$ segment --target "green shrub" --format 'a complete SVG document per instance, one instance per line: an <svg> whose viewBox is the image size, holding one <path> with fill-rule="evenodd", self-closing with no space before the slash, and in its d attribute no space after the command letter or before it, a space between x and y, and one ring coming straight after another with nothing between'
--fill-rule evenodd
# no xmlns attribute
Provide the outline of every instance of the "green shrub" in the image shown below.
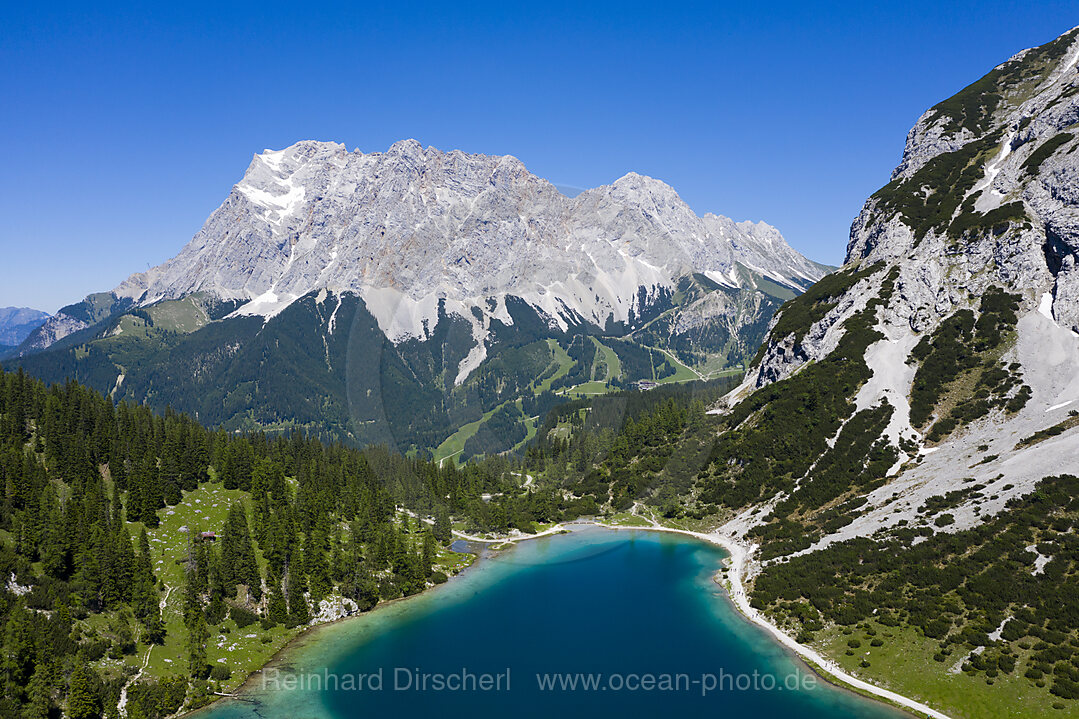
<svg viewBox="0 0 1079 719"><path fill-rule="evenodd" d="M234 606L229 609L229 616L235 623L240 630L260 620L258 614L241 607Z"/></svg>
<svg viewBox="0 0 1079 719"><path fill-rule="evenodd" d="M781 340L791 334L795 334L795 344L800 343L806 332L836 306L834 299L845 293L859 281L871 275L883 267L883 263L876 263L860 269L850 268L840 270L824 277L799 296L784 303L777 314L776 322L769 336L769 342L775 342ZM760 351L753 363L759 362L761 355Z"/></svg>
<svg viewBox="0 0 1079 719"><path fill-rule="evenodd" d="M898 214L912 230L918 243L931 229L946 227L964 196L984 174L982 162L998 149L1002 135L1001 130L971 142L952 152L943 153L932 158L908 179L897 178L873 194L882 212L890 216ZM931 188L929 193L923 192L925 187Z"/></svg>
<svg viewBox="0 0 1079 719"><path fill-rule="evenodd" d="M940 515L935 519L934 524L938 527L942 527L951 525L955 523L955 519L953 515L949 513L945 513Z"/></svg>
<svg viewBox="0 0 1079 719"><path fill-rule="evenodd" d="M1037 173L1042 163L1049 157L1056 152L1057 149L1074 138L1072 133L1063 132L1056 135L1047 140L1033 152L1022 165L1022 169L1026 170L1032 175Z"/></svg>

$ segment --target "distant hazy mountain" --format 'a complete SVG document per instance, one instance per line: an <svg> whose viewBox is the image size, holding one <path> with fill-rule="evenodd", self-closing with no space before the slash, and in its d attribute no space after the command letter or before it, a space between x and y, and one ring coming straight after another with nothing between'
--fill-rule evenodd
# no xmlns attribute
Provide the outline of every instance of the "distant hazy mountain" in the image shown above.
<svg viewBox="0 0 1079 719"><path fill-rule="evenodd" d="M0 345L16 346L22 343L32 332L43 324L51 316L47 313L34 309L22 307L5 307L0 309Z"/></svg>
<svg viewBox="0 0 1079 719"><path fill-rule="evenodd" d="M823 275L824 269L791 249L775 229L762 223L737 223L711 213L699 218L665 183L632 173L611 184L568 198L547 182L530 174L516 158L441 152L410 140L397 143L386 153L347 152L341 144L308 141L255 157L242 180L178 257L126 281L112 294L143 306L201 291L225 301L244 301L240 314L271 315L311 291L355 292L361 296L391 340L423 336L423 322L435 320L440 300L448 311L474 324L480 337L491 317L504 316L505 296L520 297L561 328L587 321L602 328L609 322L629 323L658 291L675 289L678 278L699 272L723 287L738 288L748 284L737 273L737 264L798 291Z"/></svg>

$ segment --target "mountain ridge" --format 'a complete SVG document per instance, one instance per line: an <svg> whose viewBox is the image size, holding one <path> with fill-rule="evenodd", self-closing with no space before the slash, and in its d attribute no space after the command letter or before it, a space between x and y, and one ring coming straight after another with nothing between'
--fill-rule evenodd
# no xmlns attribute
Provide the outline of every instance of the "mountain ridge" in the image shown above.
<svg viewBox="0 0 1079 719"><path fill-rule="evenodd" d="M683 462L671 461L656 473L626 471L649 460L648 449L617 459L598 498L611 497L612 508L647 516L641 505L674 517L716 516L713 531L746 551L744 576L751 604L800 644L811 646L849 672L956 716L998 716L1002 706L1017 714L1074 713L1079 694L1076 550L1075 468L1079 466L1079 128L1079 27L1044 45L1023 51L924 113L908 135L903 157L888 183L868 198L851 228L846 264L779 308L741 386L714 404L712 433L689 436L671 457L708 455L690 485ZM593 489L588 479L566 482L578 494Z"/></svg>
<svg viewBox="0 0 1079 719"><path fill-rule="evenodd" d="M663 182L634 172L570 198L511 157L444 152L407 139L380 153L349 152L341 144L307 141L254 155L243 177L188 244L171 260L62 310L23 343L12 362L51 382L74 376L114 398L171 407L233 430L305 428L359 444L381 442L407 451L459 452L457 457L518 448L548 408L572 394L606 392L648 382L704 380L735 370L757 348L773 312L831 268L806 260L766 223L737 222L711 212L699 217ZM479 423L477 438L456 433Z"/></svg>
<svg viewBox="0 0 1079 719"><path fill-rule="evenodd" d="M347 152L342 144L302 141L280 151L255 154L242 180L178 256L151 270L133 274L111 293L119 304L146 305L199 292L246 304L236 314L270 315L314 289L360 294L392 342L423 336L423 321L434 322L440 300L451 313L470 321L479 345L493 316L505 321L505 296L521 297L561 329L584 320L600 327L641 314L640 286L653 294L660 288L673 289L679 277L698 270L717 283L734 288L744 284L734 271L737 262L798 292L827 269L794 252L775 229L763 223L736 222L710 212L699 218L666 183L632 172L607 185L568 198L513 157L444 152L405 139L383 153ZM77 325L64 310L23 351L42 350ZM433 263L440 269L432 278L426 271Z"/></svg>
<svg viewBox="0 0 1079 719"><path fill-rule="evenodd" d="M25 307L2 307L0 311L0 344L9 347L18 346L36 329L51 317L48 313L36 309Z"/></svg>

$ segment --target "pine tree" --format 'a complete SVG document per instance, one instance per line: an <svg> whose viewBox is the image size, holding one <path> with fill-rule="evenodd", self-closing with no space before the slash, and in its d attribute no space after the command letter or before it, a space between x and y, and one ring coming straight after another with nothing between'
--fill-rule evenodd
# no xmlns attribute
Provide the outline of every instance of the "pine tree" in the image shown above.
<svg viewBox="0 0 1079 719"><path fill-rule="evenodd" d="M188 633L187 640L188 666L189 677L204 678L208 671L205 647L209 634L205 616L203 611L196 560L190 561L185 576L183 613L184 623Z"/></svg>
<svg viewBox="0 0 1079 719"><path fill-rule="evenodd" d="M308 585L311 601L316 603L326 596L332 589L329 566L327 559L328 552L327 541L322 529L315 529L306 537L303 555L305 561L304 570L308 577Z"/></svg>
<svg viewBox="0 0 1079 719"><path fill-rule="evenodd" d="M221 541L221 556L220 565L226 596L235 597L238 584L246 585L251 596L258 600L261 596L261 579L247 521L247 515L242 504L236 502L230 507Z"/></svg>
<svg viewBox="0 0 1079 719"><path fill-rule="evenodd" d="M0 665L9 685L20 688L26 686L35 668L35 652L33 632L28 612L20 602L11 608L4 628L3 645L3 655L0 659Z"/></svg>
<svg viewBox="0 0 1079 719"><path fill-rule="evenodd" d="M66 716L72 719L94 719L101 715L101 699L97 687L98 681L92 670L80 663L75 666L71 676L68 692Z"/></svg>
<svg viewBox="0 0 1079 719"><path fill-rule="evenodd" d="M192 614L192 618L188 625L188 638L187 642L188 654L188 671L190 676L196 678L205 678L209 671L206 655L206 643L209 638L209 631L203 612L199 611Z"/></svg>
<svg viewBox="0 0 1079 719"><path fill-rule="evenodd" d="M52 708L51 691L48 666L44 663L40 663L37 667L30 680L27 690L27 701L22 714L23 719L48 719Z"/></svg>
<svg viewBox="0 0 1079 719"><path fill-rule="evenodd" d="M379 600L379 589L377 583L363 564L358 564L353 571L351 586L349 594L356 603L360 611L367 611L374 607Z"/></svg>
<svg viewBox="0 0 1079 719"><path fill-rule="evenodd" d="M224 456L225 461L223 482L226 489L236 489L249 490L251 486L252 472L254 464L254 456L250 441L239 440L230 442Z"/></svg>
<svg viewBox="0 0 1079 719"><path fill-rule="evenodd" d="M287 578L287 591L289 618L287 626L297 626L305 624L310 620L309 610L304 594L306 590L306 580L299 568L298 562L293 562L295 566L290 567Z"/></svg>
<svg viewBox="0 0 1079 719"><path fill-rule="evenodd" d="M452 540L452 529L450 521L449 513L445 506L439 505L436 511L434 526L434 535L437 540L444 545L449 545Z"/></svg>
<svg viewBox="0 0 1079 719"><path fill-rule="evenodd" d="M42 516L42 536L40 552L43 568L48 577L59 578L67 576L70 570L70 564L67 551L69 538L63 530L63 520L59 503L56 492L51 483L47 483L42 493L39 512Z"/></svg>
<svg viewBox="0 0 1079 719"><path fill-rule="evenodd" d="M432 573L432 569L437 553L435 540L431 532L424 532L421 560L421 569L424 576L428 576Z"/></svg>
<svg viewBox="0 0 1079 719"><path fill-rule="evenodd" d="M206 611L207 622L211 625L218 625L224 618L227 612L227 608L224 602L224 596L226 588L221 569L221 563L212 551L207 553L210 560L210 566L208 572L209 602Z"/></svg>
<svg viewBox="0 0 1079 719"><path fill-rule="evenodd" d="M282 588L282 580L279 576L271 572L269 579L269 592L267 610L267 620L271 625L286 624L288 621L288 609L285 597Z"/></svg>
<svg viewBox="0 0 1079 719"><path fill-rule="evenodd" d="M407 572L409 560L411 552L409 544L408 538L396 531L393 532L391 563L391 569L395 574L402 575Z"/></svg>

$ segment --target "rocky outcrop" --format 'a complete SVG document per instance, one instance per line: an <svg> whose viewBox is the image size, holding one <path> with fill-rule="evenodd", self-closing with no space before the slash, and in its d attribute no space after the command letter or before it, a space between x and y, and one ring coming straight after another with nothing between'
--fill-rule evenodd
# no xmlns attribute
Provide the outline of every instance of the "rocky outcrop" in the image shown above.
<svg viewBox="0 0 1079 719"><path fill-rule="evenodd" d="M889 184L869 198L851 227L846 266L895 268L898 274L879 315L882 325L904 326L918 333L929 331L958 308L970 306L992 285L1022 295L1027 312L1043 306L1043 297L1049 296L1047 311L1060 323L1079 332L1079 153L1079 133L1072 128L1079 118L1079 27L1044 46L1019 53L964 90L924 113L908 136L902 159ZM836 307L807 329L803 340L773 336L751 377L754 387L788 376L806 362L824 357L834 346L834 329L881 292L884 270L855 285L835 301Z"/></svg>
<svg viewBox="0 0 1079 719"><path fill-rule="evenodd" d="M317 611L310 621L309 625L324 624L359 614L358 604L353 600L339 595L333 595L319 601Z"/></svg>
<svg viewBox="0 0 1079 719"><path fill-rule="evenodd" d="M62 339L88 327L86 322L65 314L62 311L50 317L40 326L33 331L19 347L19 353L27 354L46 349Z"/></svg>

